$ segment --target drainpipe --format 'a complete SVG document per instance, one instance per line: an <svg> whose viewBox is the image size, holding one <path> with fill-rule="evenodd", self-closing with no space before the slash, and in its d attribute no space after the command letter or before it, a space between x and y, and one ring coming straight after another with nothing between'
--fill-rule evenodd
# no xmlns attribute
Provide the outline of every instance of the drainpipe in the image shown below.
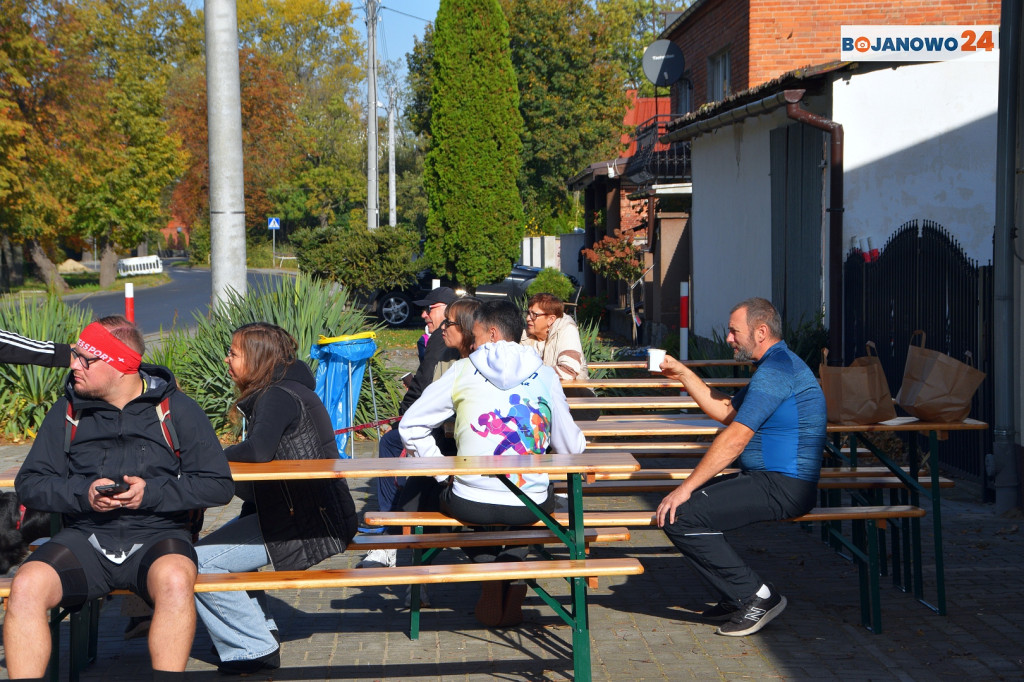
<svg viewBox="0 0 1024 682"><path fill-rule="evenodd" d="M843 129L842 125L801 108L799 101L786 103L786 111L788 118L801 122L830 133L830 193L828 245L829 298L829 346L840 361L841 367L846 364L843 354L842 334L843 306L842 290L843 276L842 250L843 236Z"/></svg>
<svg viewBox="0 0 1024 682"><path fill-rule="evenodd" d="M1018 108L1021 48L1021 3L1004 1L1001 5L999 91L997 114L996 203L993 263L994 325L994 370L992 378L994 385L993 465L995 493L995 514L1005 514L1019 505L1018 449L1015 444L1014 387L1019 380L1014 369L1014 316L1015 300L1013 284L1016 265L1014 254L1015 220L1014 208L1015 202Z"/></svg>

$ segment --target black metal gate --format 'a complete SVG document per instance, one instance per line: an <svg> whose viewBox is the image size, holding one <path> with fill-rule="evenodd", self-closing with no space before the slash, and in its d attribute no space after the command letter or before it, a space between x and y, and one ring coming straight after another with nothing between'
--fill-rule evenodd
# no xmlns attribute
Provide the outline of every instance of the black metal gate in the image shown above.
<svg viewBox="0 0 1024 682"><path fill-rule="evenodd" d="M848 254L844 267L844 359L847 364L855 357L863 355L866 341L874 340L894 398L899 389L911 334L919 328L927 332L926 346L962 360L966 351L971 352L979 369L992 376L992 265L981 266L966 257L957 242L938 223L913 220L902 225L888 241L876 259L870 262L861 251L855 249ZM941 467L985 486L985 496L989 497L984 461L985 454L992 451L992 430L977 432L952 432L947 440L940 442L939 458ZM975 397L970 416L991 423L993 416L993 381L985 380Z"/></svg>

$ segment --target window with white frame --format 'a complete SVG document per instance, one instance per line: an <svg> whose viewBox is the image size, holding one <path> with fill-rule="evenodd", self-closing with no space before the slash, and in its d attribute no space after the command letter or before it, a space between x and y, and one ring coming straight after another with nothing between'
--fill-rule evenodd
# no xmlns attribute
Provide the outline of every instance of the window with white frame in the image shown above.
<svg viewBox="0 0 1024 682"><path fill-rule="evenodd" d="M730 92L730 60L728 50L724 50L713 55L708 58L708 95L707 100L711 102L723 100Z"/></svg>

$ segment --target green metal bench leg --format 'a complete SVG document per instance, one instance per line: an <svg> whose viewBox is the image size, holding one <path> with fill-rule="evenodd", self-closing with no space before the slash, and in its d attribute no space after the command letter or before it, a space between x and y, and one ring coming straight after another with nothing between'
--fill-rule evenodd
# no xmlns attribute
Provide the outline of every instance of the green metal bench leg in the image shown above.
<svg viewBox="0 0 1024 682"><path fill-rule="evenodd" d="M876 520L869 520L867 524L867 548L869 585L871 605L870 609L872 615L870 629L876 634L882 634L881 618L879 573L879 535Z"/></svg>
<svg viewBox="0 0 1024 682"><path fill-rule="evenodd" d="M417 640L419 636L420 630L421 603L420 598L420 585L413 583L410 587L410 640ZM423 563L422 551L417 549L413 550L412 563L415 567ZM423 528L421 525L414 528L414 534L423 534Z"/></svg>
<svg viewBox="0 0 1024 682"><path fill-rule="evenodd" d="M98 611L96 600L90 600L78 611L71 613L69 619L70 630L69 641L69 682L78 682L81 672L88 664L88 652L90 635L89 630L93 611Z"/></svg>
<svg viewBox="0 0 1024 682"><path fill-rule="evenodd" d="M858 572L858 578L861 618L862 625L870 629L871 618L869 594L870 586L870 579L868 562L864 561L864 557L855 556ZM855 547L865 547L865 526L863 520L853 520L852 525L852 539Z"/></svg>
<svg viewBox="0 0 1024 682"><path fill-rule="evenodd" d="M932 503L933 532L934 536L934 558L936 570L936 579L937 602L934 609L941 615L946 615L946 601L944 575L944 563L942 537L941 513L938 458L938 440L936 431L930 431L929 436L929 447L930 453L929 464L931 475L931 487L929 491Z"/></svg>
<svg viewBox="0 0 1024 682"><path fill-rule="evenodd" d="M573 647L574 679L578 682L590 682L592 673L589 625L589 616L587 606L587 586L585 578L578 577L571 580L571 594L573 614ZM583 511L582 478L580 474L569 474L567 478L569 492L568 499L572 542L569 548L571 559L586 559L584 534Z"/></svg>

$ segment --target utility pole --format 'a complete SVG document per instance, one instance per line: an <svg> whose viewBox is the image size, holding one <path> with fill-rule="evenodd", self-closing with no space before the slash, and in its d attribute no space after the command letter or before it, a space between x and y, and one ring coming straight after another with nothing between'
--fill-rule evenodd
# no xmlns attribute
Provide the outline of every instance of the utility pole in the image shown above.
<svg viewBox="0 0 1024 682"><path fill-rule="evenodd" d="M379 5L378 0L366 0L365 7L367 31L367 85L367 145L368 149L367 168L367 228L372 231L378 227L379 198L378 194L377 161L377 149L378 131L376 82L377 78L376 27Z"/></svg>
<svg viewBox="0 0 1024 682"><path fill-rule="evenodd" d="M394 86L388 86L388 127L389 195L389 225L394 228L397 222L396 209L395 144L395 110L397 105L395 97L395 91Z"/></svg>
<svg viewBox="0 0 1024 682"><path fill-rule="evenodd" d="M240 295L247 293L244 183L236 0L204 0L208 120L209 188L211 248L212 303L214 307L227 299L229 289Z"/></svg>

